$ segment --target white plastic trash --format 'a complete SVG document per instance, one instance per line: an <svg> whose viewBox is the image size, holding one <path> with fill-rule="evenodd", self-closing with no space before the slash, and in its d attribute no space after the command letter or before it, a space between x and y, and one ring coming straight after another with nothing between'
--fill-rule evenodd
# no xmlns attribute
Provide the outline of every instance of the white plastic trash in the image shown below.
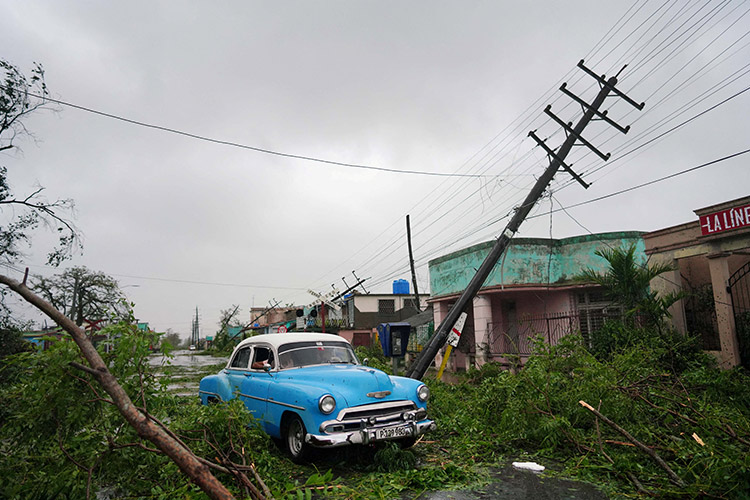
<svg viewBox="0 0 750 500"><path fill-rule="evenodd" d="M529 470L535 472L541 472L545 470L545 467L534 462L512 462L512 466L518 469L525 470Z"/></svg>

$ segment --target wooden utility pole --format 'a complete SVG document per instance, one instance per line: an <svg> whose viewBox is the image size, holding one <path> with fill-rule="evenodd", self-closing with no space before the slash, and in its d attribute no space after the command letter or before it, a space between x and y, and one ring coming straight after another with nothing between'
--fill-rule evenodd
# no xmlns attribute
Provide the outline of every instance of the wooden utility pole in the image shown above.
<svg viewBox="0 0 750 500"><path fill-rule="evenodd" d="M541 197L554 176L561 167L569 173L581 184L588 187L579 176L575 174L569 166L564 163L565 158L577 141L591 149L606 161L610 154L604 155L581 137L581 133L593 118L597 118L613 124L606 112L599 112L600 107L611 92L622 98L637 108L642 109L644 105L636 103L615 88L618 79L614 76L606 80L585 67L582 59L577 66L599 81L601 88L593 102L589 104L578 98L574 98L583 108L584 114L574 128L564 122L550 112L551 106L547 106L545 112L566 129L567 138L555 153L545 143L536 136L533 131L529 133L548 154L551 159L550 164L532 188L521 206L517 207L513 216L467 287L439 326L435 333L413 364L406 376L416 379L421 379L439 351L445 343L452 327L461 313L467 309L515 234L535 204ZM572 95L563 83L561 90L568 95ZM624 134L630 129L616 126Z"/></svg>
<svg viewBox="0 0 750 500"><path fill-rule="evenodd" d="M406 223L407 237L409 257L411 273L412 281L415 297L416 308L418 313L421 311L418 288L415 270L411 238L410 220L410 216L408 213L406 216Z"/></svg>

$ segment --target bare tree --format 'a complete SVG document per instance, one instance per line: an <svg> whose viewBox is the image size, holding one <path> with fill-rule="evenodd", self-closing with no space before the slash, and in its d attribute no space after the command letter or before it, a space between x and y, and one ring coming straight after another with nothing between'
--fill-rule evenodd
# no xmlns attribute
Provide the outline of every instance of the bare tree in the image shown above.
<svg viewBox="0 0 750 500"><path fill-rule="evenodd" d="M74 209L73 200L67 199L47 200L42 194L44 188L39 186L32 189L28 194L21 196L14 196L7 178L7 169L0 165L0 215L7 208L13 208L12 215L6 219L0 220L0 254L6 263L12 263L21 256L20 245L29 243L29 233L41 225L46 226L58 233L58 244L48 255L48 264L59 265L80 243L79 233L70 220ZM48 92L44 79L44 72L41 65L35 64L29 79L13 65L0 58L0 153L17 147L14 142L18 137L31 135L25 126L22 119L31 113L48 105Z"/></svg>
<svg viewBox="0 0 750 500"><path fill-rule="evenodd" d="M70 318L80 327L85 320L96 320L105 318L113 314L119 317L123 317L128 313L125 298L115 279L102 272L92 271L82 266L77 266L48 278L38 276L34 277L34 289L57 309Z"/></svg>
<svg viewBox="0 0 750 500"><path fill-rule="evenodd" d="M49 317L69 333L88 362L89 366L74 363L73 367L92 375L111 398L111 402L116 406L123 417L136 431L140 437L149 441L176 463L182 472L189 476L211 499L222 500L235 498L210 471L209 466L213 465L193 454L191 450L154 419L136 406L109 370L103 360L82 329L46 301L34 293L24 284L0 274L0 282L18 294Z"/></svg>

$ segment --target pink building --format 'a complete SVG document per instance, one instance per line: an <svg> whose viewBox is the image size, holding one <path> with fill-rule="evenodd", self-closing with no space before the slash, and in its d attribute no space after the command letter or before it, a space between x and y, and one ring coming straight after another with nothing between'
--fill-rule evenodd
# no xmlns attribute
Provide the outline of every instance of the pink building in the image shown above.
<svg viewBox="0 0 750 500"><path fill-rule="evenodd" d="M479 366L488 361L498 361L512 367L511 359L519 359L521 363L531 354L533 339L540 335L550 344L556 343L562 336L579 331L584 335L601 325L608 316L620 314L595 285L579 282L575 278L585 267L603 271L608 263L596 254L596 249L610 247L628 247L634 243L640 262L645 263L644 244L640 232L619 232L590 235L559 239L515 238L488 278L467 312L468 318L458 347L448 364L453 370L466 369L472 365ZM467 285L494 243L490 241L455 252L430 262L431 297L429 301L433 306L435 325L440 323Z"/></svg>

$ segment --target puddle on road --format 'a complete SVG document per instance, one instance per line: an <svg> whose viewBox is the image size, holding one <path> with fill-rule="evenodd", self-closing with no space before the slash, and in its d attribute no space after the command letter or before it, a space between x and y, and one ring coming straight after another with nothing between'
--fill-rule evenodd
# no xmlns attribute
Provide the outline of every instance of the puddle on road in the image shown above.
<svg viewBox="0 0 750 500"><path fill-rule="evenodd" d="M173 358L169 359L160 354L150 356L149 363L153 366L159 366L169 361L172 366L191 367L202 367L208 365L214 365L220 363L226 363L228 357L215 357L210 355L198 354L200 351L179 350L172 352Z"/></svg>
<svg viewBox="0 0 750 500"><path fill-rule="evenodd" d="M206 375L217 372L221 369L217 367L214 372L207 367L226 364L228 357L216 357L209 355L197 354L202 351L179 350L171 352L174 356L170 359L158 353L149 357L149 364L157 369L157 376L162 373L162 367L170 367L172 372L171 382L168 386L168 390L176 395L185 396L197 396L200 375Z"/></svg>

